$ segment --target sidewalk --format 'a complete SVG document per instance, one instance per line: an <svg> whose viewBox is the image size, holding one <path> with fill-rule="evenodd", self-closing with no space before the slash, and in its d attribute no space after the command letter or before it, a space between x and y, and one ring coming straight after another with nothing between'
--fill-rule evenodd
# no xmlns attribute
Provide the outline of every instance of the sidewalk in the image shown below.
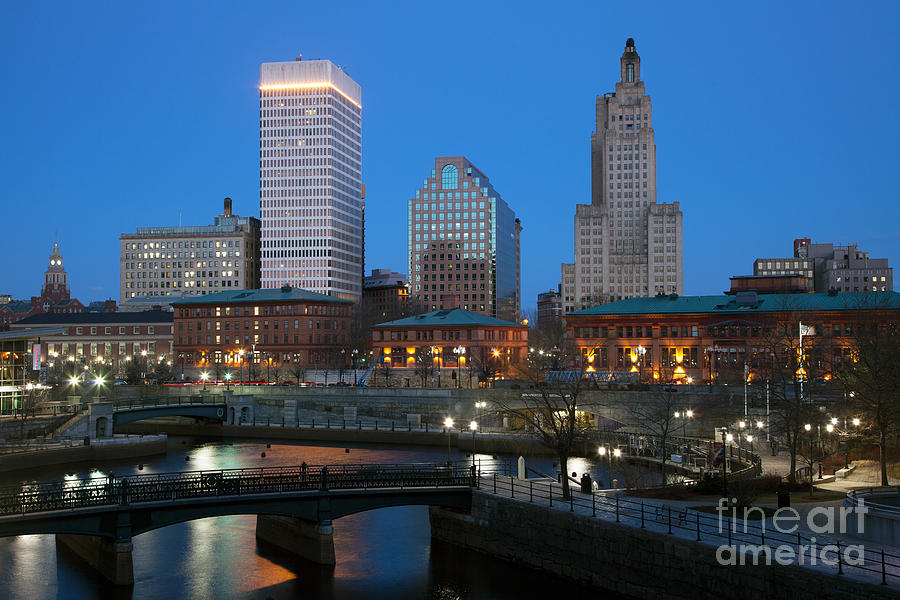
<svg viewBox="0 0 900 600"><path fill-rule="evenodd" d="M846 578L873 584L882 584L881 552L886 557L884 571L887 584L895 588L900 587L900 555L895 547L865 542L865 565L860 567L848 565L837 566L824 560L834 558L833 551L825 549L826 545L836 543L839 538L842 548L854 541L849 537L818 534L802 526L796 534L776 534L769 519L751 525L748 533L742 520L732 521L727 514L721 516L698 512L689 508L690 501L662 501L630 497L623 493L611 490L584 495L573 486L572 502L563 499L561 486L552 480L521 480L505 476L481 476L479 490L521 502L540 505L552 510L609 521L694 541L710 546L711 551L725 544L734 544L738 553L751 552L758 546L766 546L773 549L786 544L798 549L798 554L802 554L801 547L807 551L807 559L813 554L817 557L815 564L800 561L801 567ZM804 507L797 507L803 521L815 504ZM832 501L824 505L838 505L841 501ZM761 534L759 525L763 525L765 533ZM552 508L548 496L552 493Z"/></svg>

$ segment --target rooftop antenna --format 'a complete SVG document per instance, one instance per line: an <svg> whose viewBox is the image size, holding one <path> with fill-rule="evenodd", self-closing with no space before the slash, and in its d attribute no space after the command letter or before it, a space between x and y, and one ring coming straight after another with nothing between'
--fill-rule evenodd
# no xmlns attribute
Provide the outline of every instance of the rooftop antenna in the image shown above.
<svg viewBox="0 0 900 600"><path fill-rule="evenodd" d="M179 211L179 227L183 226L182 225L182 213L183 212Z"/></svg>

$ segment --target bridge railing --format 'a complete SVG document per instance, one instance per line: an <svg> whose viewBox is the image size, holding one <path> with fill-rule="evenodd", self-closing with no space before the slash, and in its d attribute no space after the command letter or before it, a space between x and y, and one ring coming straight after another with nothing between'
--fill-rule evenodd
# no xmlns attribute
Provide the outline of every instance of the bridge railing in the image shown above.
<svg viewBox="0 0 900 600"><path fill-rule="evenodd" d="M207 405L224 404L226 400L221 396L183 396L151 398L144 398L129 400L117 400L113 403L114 409L119 410L167 406L202 405Z"/></svg>
<svg viewBox="0 0 900 600"><path fill-rule="evenodd" d="M19 515L40 512L148 502L160 502L223 496L272 495L290 492L389 488L473 487L477 482L471 463L373 464L335 465L304 465L299 466L195 471L138 475L122 477L75 479L0 489L0 516Z"/></svg>

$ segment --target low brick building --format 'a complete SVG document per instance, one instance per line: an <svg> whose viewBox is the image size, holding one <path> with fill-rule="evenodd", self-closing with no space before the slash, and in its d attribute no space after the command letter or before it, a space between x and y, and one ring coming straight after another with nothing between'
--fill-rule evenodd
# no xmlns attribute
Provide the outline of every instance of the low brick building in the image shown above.
<svg viewBox="0 0 900 600"><path fill-rule="evenodd" d="M568 333L581 353L582 365L589 371L623 371L640 372L643 381L735 383L741 382L746 367L751 378L763 365L772 343L774 328L789 326L791 337L797 336L802 322L808 346L820 352L823 370L847 358L853 343L853 329L864 313L875 314L881 322L900 323L900 294L894 292L846 293L758 294L751 292L740 292L735 295L709 296L683 296L671 295L648 298L634 298L601 305L566 315Z"/></svg>
<svg viewBox="0 0 900 600"><path fill-rule="evenodd" d="M125 313L118 312L43 314L35 315L11 324L11 331L33 328L59 327L64 329L64 333L41 337L41 365L49 369L62 369L68 373L68 366L79 369L101 366L103 371L124 372L127 362L133 360L146 361L148 366L155 361L172 359L173 317L171 312L157 310Z"/></svg>
<svg viewBox="0 0 900 600"><path fill-rule="evenodd" d="M417 362L427 358L435 370L475 367L503 372L526 359L528 347L528 330L526 326L458 308L439 310L373 326L373 354L381 364L386 363L395 368L415 369Z"/></svg>
<svg viewBox="0 0 900 600"><path fill-rule="evenodd" d="M238 368L244 365L272 365L299 364L324 368L339 366L342 359L346 361L350 338L351 302L289 286L276 289L236 290L181 300L173 303L175 334L174 346L177 359L190 367L208 367L217 365ZM345 350L343 359L340 350Z"/></svg>

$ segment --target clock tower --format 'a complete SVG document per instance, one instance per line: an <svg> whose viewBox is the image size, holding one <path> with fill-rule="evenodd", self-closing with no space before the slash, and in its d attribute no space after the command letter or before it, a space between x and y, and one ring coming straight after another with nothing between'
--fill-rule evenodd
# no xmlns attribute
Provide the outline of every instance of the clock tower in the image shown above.
<svg viewBox="0 0 900 600"><path fill-rule="evenodd" d="M63 258L59 250L58 242L55 242L49 260L49 264L45 274L45 281L41 291L41 297L45 305L44 309L49 310L48 304L52 305L67 302L70 298L70 291L67 283L66 272L63 266Z"/></svg>

